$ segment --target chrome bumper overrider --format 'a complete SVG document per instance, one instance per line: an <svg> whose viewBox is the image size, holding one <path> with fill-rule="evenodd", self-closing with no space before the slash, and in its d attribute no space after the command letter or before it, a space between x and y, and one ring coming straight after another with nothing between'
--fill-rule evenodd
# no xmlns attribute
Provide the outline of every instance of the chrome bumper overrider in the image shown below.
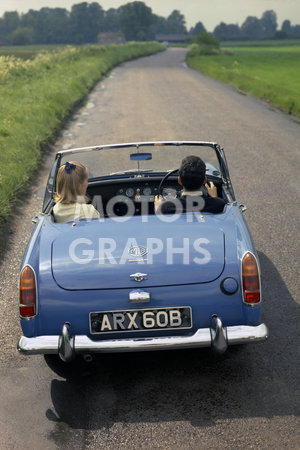
<svg viewBox="0 0 300 450"><path fill-rule="evenodd" d="M18 343L18 351L26 355L37 354L58 354L63 361L70 361L77 354L124 352L179 349L205 347L212 347L216 352L221 353L225 352L228 345L239 344L264 340L268 338L268 330L265 324L261 324L257 326L237 326L223 327L220 317L213 316L211 322L211 328L198 329L194 335L187 336L159 337L103 340L95 341L84 335L80 335L70 336L70 323L64 323L61 336L41 336L29 338L24 336L21 337Z"/></svg>

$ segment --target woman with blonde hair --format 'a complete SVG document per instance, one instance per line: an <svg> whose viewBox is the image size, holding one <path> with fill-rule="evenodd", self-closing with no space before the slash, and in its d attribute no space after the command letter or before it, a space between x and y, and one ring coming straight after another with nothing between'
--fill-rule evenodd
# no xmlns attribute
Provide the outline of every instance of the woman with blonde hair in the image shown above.
<svg viewBox="0 0 300 450"><path fill-rule="evenodd" d="M56 193L54 197L56 203L53 209L53 213L56 223L64 223L78 219L87 219L100 218L99 212L91 204L87 204L88 199L86 196L86 192L88 184L88 170L82 163L74 161L64 163L60 168L57 177Z"/></svg>

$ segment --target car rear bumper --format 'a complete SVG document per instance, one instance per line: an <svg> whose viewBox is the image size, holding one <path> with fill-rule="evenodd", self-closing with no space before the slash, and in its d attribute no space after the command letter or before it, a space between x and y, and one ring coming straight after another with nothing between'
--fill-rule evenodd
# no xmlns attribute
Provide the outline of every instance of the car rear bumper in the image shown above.
<svg viewBox="0 0 300 450"><path fill-rule="evenodd" d="M268 330L265 324L261 324L257 326L246 326L242 325L238 326L223 327L220 317L213 316L211 322L211 328L199 329L192 336L184 336L162 337L121 339L105 340L95 341L84 335L78 335L70 337L70 324L64 323L62 330L62 335L48 336L41 336L29 338L24 336L21 337L18 343L18 351L26 355L39 354L58 354L63 361L69 361L77 354L147 351L179 349L206 347L212 347L217 353L222 353L226 350L228 345L239 344L264 340L268 338Z"/></svg>

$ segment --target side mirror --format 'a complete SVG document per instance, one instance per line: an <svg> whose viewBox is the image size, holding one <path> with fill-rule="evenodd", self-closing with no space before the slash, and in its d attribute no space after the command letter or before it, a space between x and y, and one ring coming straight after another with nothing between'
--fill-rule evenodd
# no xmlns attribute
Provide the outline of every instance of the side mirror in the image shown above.
<svg viewBox="0 0 300 450"><path fill-rule="evenodd" d="M247 206L243 204L240 204L239 207L242 213L245 213L247 210Z"/></svg>

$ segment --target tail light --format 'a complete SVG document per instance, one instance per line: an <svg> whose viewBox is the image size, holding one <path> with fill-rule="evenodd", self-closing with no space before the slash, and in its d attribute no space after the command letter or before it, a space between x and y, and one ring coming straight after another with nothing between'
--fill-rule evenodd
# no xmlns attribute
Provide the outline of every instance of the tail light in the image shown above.
<svg viewBox="0 0 300 450"><path fill-rule="evenodd" d="M259 303L261 299L260 296L260 283L258 265L255 257L252 253L248 252L244 255L242 262L242 276L243 296L244 302L250 305L254 305Z"/></svg>
<svg viewBox="0 0 300 450"><path fill-rule="evenodd" d="M36 314L36 287L35 274L32 268L28 266L25 266L21 273L20 280L20 303L19 308L20 312L20 316L26 318L33 318Z"/></svg>

